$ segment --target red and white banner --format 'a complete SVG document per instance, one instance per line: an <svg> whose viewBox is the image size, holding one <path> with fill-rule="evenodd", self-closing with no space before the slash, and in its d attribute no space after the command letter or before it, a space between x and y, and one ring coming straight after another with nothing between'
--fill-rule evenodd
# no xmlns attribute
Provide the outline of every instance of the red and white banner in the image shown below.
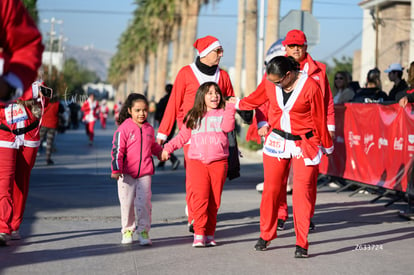
<svg viewBox="0 0 414 275"><path fill-rule="evenodd" d="M320 166L320 173L343 178L363 183L406 192L409 175L408 171L413 169L414 163L414 103L403 108L396 104L389 105L356 103L347 103L343 105L335 105L336 136L334 143L335 149L333 154L328 157L324 156Z"/></svg>

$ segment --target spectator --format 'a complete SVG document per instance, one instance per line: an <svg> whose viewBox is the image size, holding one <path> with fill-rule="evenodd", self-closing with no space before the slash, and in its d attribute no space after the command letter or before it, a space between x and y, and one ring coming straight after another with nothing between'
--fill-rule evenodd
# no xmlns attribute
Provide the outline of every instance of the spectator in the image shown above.
<svg viewBox="0 0 414 275"><path fill-rule="evenodd" d="M388 101L396 101L396 95L401 92L407 90L408 86L407 82L403 79L402 80L403 71L403 67L398 63L393 63L383 72L388 73L388 77L391 82L395 82L392 88L388 94Z"/></svg>
<svg viewBox="0 0 414 275"><path fill-rule="evenodd" d="M37 100L41 94L38 89L33 89L32 84L36 79L42 59L42 53L44 48L42 44L42 36L35 23L20 0L1 0L0 5L0 46L1 50L0 103L0 156L0 246L5 245L11 239L20 239L19 229L22 221L29 188L30 174L34 165L39 144L38 126L41 112L36 112ZM10 113L11 108L16 112Z"/></svg>
<svg viewBox="0 0 414 275"><path fill-rule="evenodd" d="M166 95L162 97L156 106L155 117L155 122L160 123L164 115L165 109L168 103L168 101L170 97L173 86L172 84L166 84L165 89ZM180 161L172 152L169 159L171 161L172 165L172 169L175 170L179 167L180 163ZM175 122L171 131L166 140L166 142L170 141L173 137L175 133L176 129L176 122ZM166 161L160 161L157 166L157 168L164 168Z"/></svg>
<svg viewBox="0 0 414 275"><path fill-rule="evenodd" d="M381 103L387 100L388 99L388 95L384 92L381 89L381 83L379 75L379 71L376 67L368 72L367 76L366 87L362 88L357 92L352 100L352 102L359 103Z"/></svg>
<svg viewBox="0 0 414 275"><path fill-rule="evenodd" d="M408 76L407 77L407 82L408 86L406 90L404 91L400 91L396 96L396 101L399 102L403 97L407 96L414 91L414 61L410 63L410 65L409 69L407 69Z"/></svg>
<svg viewBox="0 0 414 275"><path fill-rule="evenodd" d="M338 71L335 75L334 82L334 86L336 90L336 94L333 99L334 100L334 104L342 104L351 101L355 94L355 93L349 86L349 73L345 71Z"/></svg>

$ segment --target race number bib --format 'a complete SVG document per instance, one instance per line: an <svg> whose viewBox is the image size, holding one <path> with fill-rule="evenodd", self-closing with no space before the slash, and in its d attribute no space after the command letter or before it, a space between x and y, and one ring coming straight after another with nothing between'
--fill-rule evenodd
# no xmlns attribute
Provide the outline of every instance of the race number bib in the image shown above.
<svg viewBox="0 0 414 275"><path fill-rule="evenodd" d="M273 132L271 132L269 136L268 136L264 145L264 149L263 152L270 156L276 156L285 152L286 141L284 138Z"/></svg>
<svg viewBox="0 0 414 275"><path fill-rule="evenodd" d="M6 120L9 125L28 119L27 113L26 112L24 106L23 106L19 104L12 104L5 108L5 110Z"/></svg>

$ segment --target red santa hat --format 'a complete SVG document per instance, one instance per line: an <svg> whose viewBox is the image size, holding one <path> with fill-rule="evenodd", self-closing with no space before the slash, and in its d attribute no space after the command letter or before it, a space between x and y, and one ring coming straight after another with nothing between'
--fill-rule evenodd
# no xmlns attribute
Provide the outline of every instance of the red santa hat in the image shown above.
<svg viewBox="0 0 414 275"><path fill-rule="evenodd" d="M221 45L218 39L212 36L205 36L205 37L197 39L193 45L198 51L198 55L201 57L204 57L214 49L221 46Z"/></svg>

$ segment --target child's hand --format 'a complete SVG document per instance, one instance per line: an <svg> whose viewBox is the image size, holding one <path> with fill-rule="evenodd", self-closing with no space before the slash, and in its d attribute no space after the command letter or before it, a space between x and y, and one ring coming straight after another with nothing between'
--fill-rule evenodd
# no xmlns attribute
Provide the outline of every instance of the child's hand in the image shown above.
<svg viewBox="0 0 414 275"><path fill-rule="evenodd" d="M169 153L165 150L163 150L161 154L161 161L167 161L170 157Z"/></svg>
<svg viewBox="0 0 414 275"><path fill-rule="evenodd" d="M112 180L113 179L119 180L118 179L123 177L121 173L112 173L111 176Z"/></svg>
<svg viewBox="0 0 414 275"><path fill-rule="evenodd" d="M237 98L235 97L229 97L227 100L228 103L231 103L236 104L237 102Z"/></svg>

